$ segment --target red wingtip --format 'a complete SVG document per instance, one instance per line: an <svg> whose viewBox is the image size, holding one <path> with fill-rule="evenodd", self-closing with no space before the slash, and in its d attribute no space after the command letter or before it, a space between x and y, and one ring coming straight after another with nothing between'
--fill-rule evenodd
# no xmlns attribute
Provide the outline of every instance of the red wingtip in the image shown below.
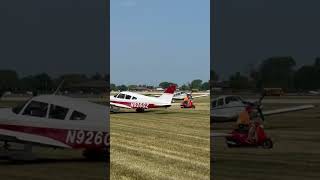
<svg viewBox="0 0 320 180"><path fill-rule="evenodd" d="M176 85L171 85L165 90L164 94L165 93L173 94L176 90Z"/></svg>

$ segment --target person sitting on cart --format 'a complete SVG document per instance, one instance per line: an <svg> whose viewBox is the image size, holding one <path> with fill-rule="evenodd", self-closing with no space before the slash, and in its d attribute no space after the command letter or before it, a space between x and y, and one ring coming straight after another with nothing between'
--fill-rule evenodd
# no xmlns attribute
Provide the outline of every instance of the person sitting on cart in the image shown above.
<svg viewBox="0 0 320 180"><path fill-rule="evenodd" d="M237 125L238 130L243 131L248 131L250 122L250 118L251 108L249 107L247 107L244 111L240 112L236 123Z"/></svg>
<svg viewBox="0 0 320 180"><path fill-rule="evenodd" d="M258 140L258 135L257 130L258 126L263 127L263 121L262 117L259 116L256 112L252 111L250 114L249 128L247 141L251 143L257 142Z"/></svg>
<svg viewBox="0 0 320 180"><path fill-rule="evenodd" d="M190 96L186 95L183 102L184 102L184 103L187 107L189 102L189 97Z"/></svg>

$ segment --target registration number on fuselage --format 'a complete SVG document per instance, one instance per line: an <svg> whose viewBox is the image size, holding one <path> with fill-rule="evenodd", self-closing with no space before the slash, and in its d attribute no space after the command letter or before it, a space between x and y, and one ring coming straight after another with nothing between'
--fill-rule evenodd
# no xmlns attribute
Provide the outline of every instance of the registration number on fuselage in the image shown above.
<svg viewBox="0 0 320 180"><path fill-rule="evenodd" d="M131 107L134 108L142 108L147 109L149 105L148 103L137 103L133 102L132 104L131 102Z"/></svg>
<svg viewBox="0 0 320 180"><path fill-rule="evenodd" d="M105 132L95 131L74 130L73 130L69 130L66 139L66 143L69 144L75 144L94 145L100 145L109 146L110 138L109 134Z"/></svg>

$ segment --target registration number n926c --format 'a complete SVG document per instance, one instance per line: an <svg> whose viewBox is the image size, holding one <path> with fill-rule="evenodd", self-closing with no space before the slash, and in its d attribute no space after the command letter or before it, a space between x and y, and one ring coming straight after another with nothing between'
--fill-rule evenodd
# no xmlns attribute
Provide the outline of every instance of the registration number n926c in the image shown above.
<svg viewBox="0 0 320 180"><path fill-rule="evenodd" d="M66 139L66 143L69 144L88 145L100 145L109 146L110 141L109 137L110 139L109 133L105 132L97 131L93 131L75 130L69 130Z"/></svg>

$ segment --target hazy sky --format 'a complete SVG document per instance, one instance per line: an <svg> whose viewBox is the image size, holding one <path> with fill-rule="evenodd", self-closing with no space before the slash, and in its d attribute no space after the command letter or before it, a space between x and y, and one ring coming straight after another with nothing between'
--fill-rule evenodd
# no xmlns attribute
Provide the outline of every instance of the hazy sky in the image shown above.
<svg viewBox="0 0 320 180"><path fill-rule="evenodd" d="M151 84L156 85L160 82L165 81L171 81L180 84L196 79L201 79L205 81L209 79L210 49L210 11L209 0L111 0L111 20L110 24L111 28L111 82L118 84Z"/></svg>
<svg viewBox="0 0 320 180"><path fill-rule="evenodd" d="M214 56L213 63L210 65L221 75L225 77L237 71L246 71L249 64L257 65L263 60L271 56L293 56L299 65L304 64L310 64L314 62L315 56L320 56L320 13L319 9L320 5L320 1L316 0L223 0L216 0L214 12L215 26L216 33L214 37L215 39L216 47L213 52Z"/></svg>
<svg viewBox="0 0 320 180"><path fill-rule="evenodd" d="M105 25L107 21L106 16L106 4L104 0L0 0L0 20L1 24L0 31L0 69L13 69L18 71L22 75L32 74L42 72L46 72L52 75L58 75L62 73L83 73L92 74L96 72L106 73L109 69L106 57L105 43L107 35Z"/></svg>

